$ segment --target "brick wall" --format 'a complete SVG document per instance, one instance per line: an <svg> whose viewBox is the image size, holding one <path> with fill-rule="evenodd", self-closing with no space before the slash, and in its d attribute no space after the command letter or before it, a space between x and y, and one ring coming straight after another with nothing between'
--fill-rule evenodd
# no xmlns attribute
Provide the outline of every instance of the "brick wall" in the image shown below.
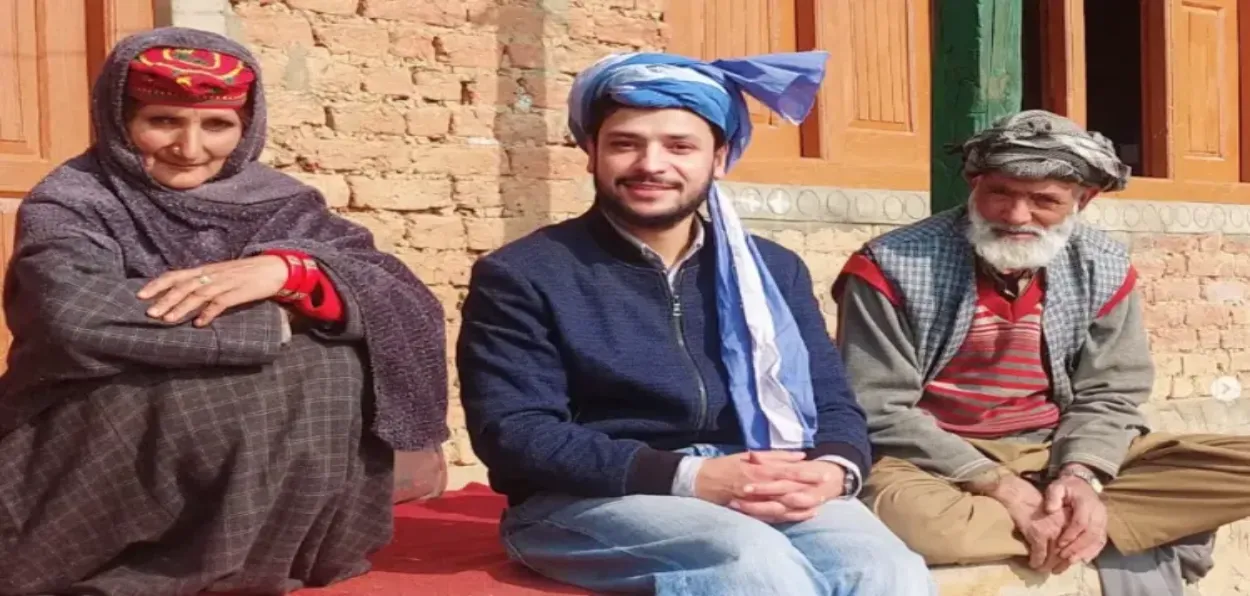
<svg viewBox="0 0 1250 596"><path fill-rule="evenodd" d="M564 104L574 74L609 52L663 47L662 0L233 0L230 32L245 41L261 58L270 100L270 139L267 162L320 188L334 206L374 231L380 244L411 266L442 300L447 313L449 344L459 330L459 305L465 293L470 265L477 256L546 223L586 209L585 157L567 134ZM463 431L463 415L454 403L449 418L455 434L447 449L450 462L463 466L476 464Z"/></svg>
<svg viewBox="0 0 1250 596"><path fill-rule="evenodd" d="M584 157L567 136L563 105L574 73L611 51L663 48L667 34L662 17L664 0L234 0L227 10L228 32L246 41L262 59L270 97L271 139L266 161L321 188L334 206L373 230L383 248L396 253L430 285L446 306L449 342L454 342L470 265L476 257L545 223L581 212L589 203ZM1221 211L1220 226L1208 212L1202 226L1194 225L1203 206L1128 205L1095 217L1130 242L1140 271L1159 374L1149 414L1164 429L1250 432L1250 399L1221 403L1209 397L1212 379L1228 374L1250 384L1250 255L1250 218L1245 211ZM927 213L927 197L918 192L902 198L889 191L854 191L854 197L837 189L736 189L750 226L805 256L832 330L836 317L827 290L846 257L868 238ZM460 408L453 402L448 459L474 478L481 472L467 442ZM1138 215L1133 226L1124 211L1131 206ZM200 4L222 0L184 0L183 4ZM210 21L218 17L200 12L196 19ZM750 207L761 196L766 207Z"/></svg>

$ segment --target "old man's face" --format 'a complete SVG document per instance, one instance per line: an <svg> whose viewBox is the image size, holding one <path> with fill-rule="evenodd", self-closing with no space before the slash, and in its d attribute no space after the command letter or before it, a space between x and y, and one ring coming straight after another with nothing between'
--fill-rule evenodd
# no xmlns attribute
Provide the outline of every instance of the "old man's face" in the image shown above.
<svg viewBox="0 0 1250 596"><path fill-rule="evenodd" d="M971 180L972 190L969 202L970 225L967 235L977 252L988 264L1005 273L1044 267L1064 248L1076 226L1079 211L1097 192L1074 183L1055 180L1032 180L988 173Z"/></svg>

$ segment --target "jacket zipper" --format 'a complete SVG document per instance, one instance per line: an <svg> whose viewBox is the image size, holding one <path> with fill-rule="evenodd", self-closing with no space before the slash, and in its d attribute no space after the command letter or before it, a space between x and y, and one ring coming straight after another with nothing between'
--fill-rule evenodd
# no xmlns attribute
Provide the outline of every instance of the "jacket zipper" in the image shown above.
<svg viewBox="0 0 1250 596"><path fill-rule="evenodd" d="M671 312L671 318L678 343L686 357L695 377L698 389L700 410L698 414L696 428L698 432L702 432L706 420L708 407L706 386L693 357L690 353L684 338L684 330L682 322L682 314L680 298L673 286L679 286L683 272L679 270L671 286L666 274L662 273L663 282L670 300Z"/></svg>

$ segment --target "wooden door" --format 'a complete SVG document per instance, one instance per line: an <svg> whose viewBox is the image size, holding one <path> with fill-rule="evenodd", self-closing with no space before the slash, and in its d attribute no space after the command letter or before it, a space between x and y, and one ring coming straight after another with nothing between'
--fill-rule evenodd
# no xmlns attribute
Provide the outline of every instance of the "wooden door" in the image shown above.
<svg viewBox="0 0 1250 596"><path fill-rule="evenodd" d="M1165 17L1167 48L1171 53L1167 60L1166 71L1171 80L1172 100L1172 174L1175 179L1227 182L1237 182L1240 178L1241 160L1239 154L1239 109L1238 0L1171 0L1165 6L1169 12Z"/></svg>
<svg viewBox="0 0 1250 596"><path fill-rule="evenodd" d="M107 52L117 40L130 33L152 27L152 3L141 0L0 0L0 279L6 271L16 231L16 211L22 197L57 165L82 152L90 144L89 95L90 82ZM11 340L0 311L0 364Z"/></svg>
<svg viewBox="0 0 1250 596"><path fill-rule="evenodd" d="M670 52L707 60L742 57L751 55L797 51L799 44L800 28L796 22L797 4L809 0L683 0L670 3L666 18L680 34L674 35L669 47ZM753 128L751 145L743 159L760 160L782 160L798 158L802 155L801 127L789 123L753 99L747 98Z"/></svg>

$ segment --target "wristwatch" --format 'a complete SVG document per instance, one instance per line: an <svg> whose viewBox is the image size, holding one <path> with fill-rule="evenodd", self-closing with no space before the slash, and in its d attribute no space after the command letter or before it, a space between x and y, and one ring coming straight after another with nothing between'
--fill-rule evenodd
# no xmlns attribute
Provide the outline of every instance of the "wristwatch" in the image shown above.
<svg viewBox="0 0 1250 596"><path fill-rule="evenodd" d="M1088 469L1076 467L1071 467L1062 469L1057 476L1073 476L1085 481L1089 484L1096 494L1101 495L1104 487L1098 476Z"/></svg>

